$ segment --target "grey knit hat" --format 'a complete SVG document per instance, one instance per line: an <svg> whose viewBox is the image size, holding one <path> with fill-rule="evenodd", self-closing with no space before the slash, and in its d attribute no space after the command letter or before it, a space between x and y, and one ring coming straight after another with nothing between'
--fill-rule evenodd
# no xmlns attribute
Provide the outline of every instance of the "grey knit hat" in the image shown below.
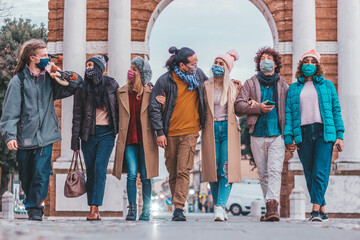
<svg viewBox="0 0 360 240"><path fill-rule="evenodd" d="M87 60L86 62L92 61L93 62L99 66L103 72L105 71L107 63L109 59L107 55L96 55L92 57Z"/></svg>
<svg viewBox="0 0 360 240"><path fill-rule="evenodd" d="M150 64L141 57L140 56L136 56L131 62L131 64L136 66L139 70L141 75L141 79L142 83L144 86L148 84L151 80L152 76L152 72Z"/></svg>

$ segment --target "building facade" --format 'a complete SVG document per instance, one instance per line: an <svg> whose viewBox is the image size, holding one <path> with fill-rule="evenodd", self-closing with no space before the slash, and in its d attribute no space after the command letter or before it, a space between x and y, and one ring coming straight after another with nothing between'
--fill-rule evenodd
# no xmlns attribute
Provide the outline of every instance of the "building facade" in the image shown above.
<svg viewBox="0 0 360 240"><path fill-rule="evenodd" d="M345 136L345 150L340 154L334 151L334 164L327 198L330 199L328 211L338 216L360 216L359 190L352 187L360 183L360 157L357 151L357 138L360 134L360 114L352 109L360 109L360 81L357 81L356 66L360 65L359 50L360 34L355 23L360 23L360 4L358 0L249 0L264 16L272 33L273 45L282 55L283 66L281 74L291 85L300 55L314 47L321 54L326 78L333 82L338 90L346 129ZM149 58L150 54L149 43L152 28L161 12L174 0L49 0L48 47L50 53L64 55L63 68L83 72L86 59L95 54L108 54L110 58L108 72L110 76L126 76L131 58L137 55ZM49 197L46 203L48 216L74 215L83 215L87 210L86 201L79 199L72 201L63 197L62 187L72 153L70 149L72 114L72 98L56 102L57 113L60 117L63 142L55 144L53 158L54 175L51 179ZM301 166L297 157L287 155L283 170L281 198L281 216L289 216L289 194L296 184L304 186ZM107 190L105 194L104 215L121 216L124 205L122 189L114 196ZM125 189L125 181L117 181L110 174L108 178L107 188ZM125 83L125 77L118 79L120 85ZM109 174L112 168L112 163L109 164ZM80 206L83 202L86 208Z"/></svg>

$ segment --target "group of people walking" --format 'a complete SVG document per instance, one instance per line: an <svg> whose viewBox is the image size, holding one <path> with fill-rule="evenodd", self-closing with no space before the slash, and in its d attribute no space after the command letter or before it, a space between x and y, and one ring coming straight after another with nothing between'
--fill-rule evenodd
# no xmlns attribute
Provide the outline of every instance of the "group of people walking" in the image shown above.
<svg viewBox="0 0 360 240"><path fill-rule="evenodd" d="M151 178L158 176L159 161L158 146L165 149L166 167L169 173L169 182L174 208L172 221L186 221L184 210L189 188L190 172L193 166L196 145L201 131L202 167L202 181L209 182L215 207L214 221L224 221L228 219L225 208L233 183L241 182L241 155L240 128L237 118L246 115L251 137L251 149L257 166L261 186L266 204L266 212L260 221L280 221L278 212L282 170L286 150L293 152L298 149L313 207L310 220L315 221L327 220L324 197L329 179L334 144L342 152L344 127L338 98L333 83L324 79L319 55L314 49L306 53L299 60L296 76L297 80L289 87L279 74L282 67L281 55L270 47L260 48L255 57L256 74L244 83L231 79L230 74L238 55L234 50L219 55L214 59L209 79L197 65L198 59L193 49L172 47L168 50L171 55L166 64L167 71L159 77L154 86L151 84L152 72L149 63L139 56L131 60L131 66L126 77L126 84L120 87L115 79L104 75L108 59L106 55L93 56L87 60L84 78L69 81L69 85L65 87L53 80L59 73L49 73L44 70L49 60L46 44L39 40L31 40L23 44L14 78L9 82L0 123L1 133L9 150L17 150L20 180L26 196L24 201L30 220L42 220L43 212L42 203L47 195L49 178L52 173L51 158L53 143L61 140L58 120L52 101L74 95L73 122L71 145L73 151L82 151L85 161L87 198L90 211L86 220L100 220L99 207L103 202L107 168L111 153L115 146L115 158L113 175L120 179L123 173L128 173L126 186L129 204L126 220L133 221L137 220L136 181L139 172L142 185L143 206L139 220L150 221L150 205L152 189Z"/></svg>

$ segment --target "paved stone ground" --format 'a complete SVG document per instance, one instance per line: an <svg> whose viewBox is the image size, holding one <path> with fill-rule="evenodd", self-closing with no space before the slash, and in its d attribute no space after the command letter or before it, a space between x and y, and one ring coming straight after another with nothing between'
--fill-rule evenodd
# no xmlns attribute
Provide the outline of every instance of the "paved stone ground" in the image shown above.
<svg viewBox="0 0 360 240"><path fill-rule="evenodd" d="M331 219L327 222L321 223L313 223L306 221L296 221L288 219L283 219L278 223L263 223L252 217L242 217L230 216L228 222L216 222L212 221L212 214L188 214L188 222L172 222L170 214L163 214L156 217L150 222L128 222L121 218L105 218L100 222L88 222L81 218L47 218L42 222L34 222L23 219L19 219L11 221L5 221L0 218L0 240L28 240L33 239L42 240L49 239L53 240L62 239L72 240L73 239L97 239L101 240L110 239L117 239L146 240L153 239L160 240L164 239L169 240L215 239L219 240L232 239L242 239L246 240L261 239L275 239L280 240L303 239L308 240L319 239L330 240L334 239L339 240L360 240L360 219Z"/></svg>

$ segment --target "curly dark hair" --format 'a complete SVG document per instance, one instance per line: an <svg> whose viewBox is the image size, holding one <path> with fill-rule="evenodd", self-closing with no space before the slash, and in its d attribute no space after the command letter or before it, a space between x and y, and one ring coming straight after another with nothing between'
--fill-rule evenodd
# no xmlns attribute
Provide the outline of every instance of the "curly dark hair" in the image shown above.
<svg viewBox="0 0 360 240"><path fill-rule="evenodd" d="M297 70L295 76L296 80L297 79L300 77L304 78L305 80L305 82L307 78L304 75L302 71L302 67L304 62L303 62L305 58L303 60L299 60ZM320 76L324 74L322 67L322 65L315 59L316 60L316 64L317 68L316 73L313 75Z"/></svg>
<svg viewBox="0 0 360 240"><path fill-rule="evenodd" d="M282 68L281 56L279 52L278 53L275 49L268 47L264 47L258 50L254 59L254 61L256 64L256 71L260 71L260 60L263 54L267 54L272 55L274 59L274 63L276 64L275 73L280 73L280 69Z"/></svg>

